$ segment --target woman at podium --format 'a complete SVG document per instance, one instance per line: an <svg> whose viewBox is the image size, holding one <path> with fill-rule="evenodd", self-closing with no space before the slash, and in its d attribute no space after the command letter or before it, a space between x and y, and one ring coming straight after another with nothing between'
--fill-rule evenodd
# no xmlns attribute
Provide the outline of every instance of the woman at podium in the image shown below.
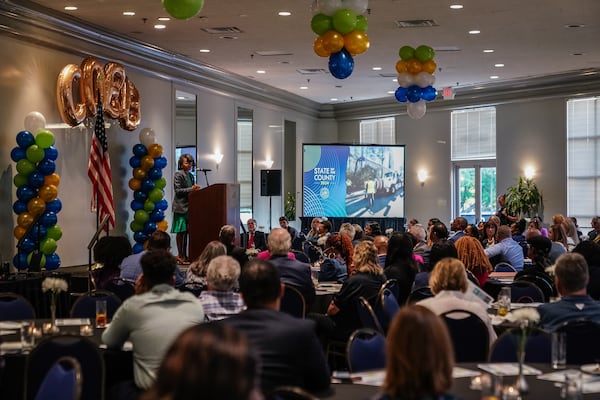
<svg viewBox="0 0 600 400"><path fill-rule="evenodd" d="M171 233L176 233L176 242L178 251L177 260L179 264L189 264L188 253L188 211L189 205L188 196L191 191L199 190L201 187L195 183L193 174L189 171L194 167L195 163L191 154L182 154L178 161L178 171L175 172L174 179L174 199L172 204L173 214L174 212Z"/></svg>

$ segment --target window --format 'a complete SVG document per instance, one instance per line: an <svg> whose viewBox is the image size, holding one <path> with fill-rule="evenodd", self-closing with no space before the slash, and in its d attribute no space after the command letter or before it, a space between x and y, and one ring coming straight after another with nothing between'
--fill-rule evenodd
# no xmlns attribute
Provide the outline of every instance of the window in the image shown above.
<svg viewBox="0 0 600 400"><path fill-rule="evenodd" d="M364 120L360 121L360 144L395 144L395 118L385 118L383 119L378 119Z"/></svg>
<svg viewBox="0 0 600 400"><path fill-rule="evenodd" d="M253 111L248 109L238 108L237 131L237 180L240 186L240 217L242 222L252 217L253 200L252 179L253 169L252 164L253 120Z"/></svg>
<svg viewBox="0 0 600 400"><path fill-rule="evenodd" d="M495 165L496 149L496 119L495 108L491 107L453 111L451 115L451 157L453 168L454 215L464 217L471 223L475 223L480 220L488 218L496 212L496 169Z"/></svg>
<svg viewBox="0 0 600 400"><path fill-rule="evenodd" d="M600 163L600 97L575 99L567 101L567 212L569 216L577 217L580 226L589 226L592 217L600 213Z"/></svg>

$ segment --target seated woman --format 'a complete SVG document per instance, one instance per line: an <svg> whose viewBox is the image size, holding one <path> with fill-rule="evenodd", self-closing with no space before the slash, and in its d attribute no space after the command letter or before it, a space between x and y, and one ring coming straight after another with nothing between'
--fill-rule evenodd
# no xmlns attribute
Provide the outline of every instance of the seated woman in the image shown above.
<svg viewBox="0 0 600 400"><path fill-rule="evenodd" d="M490 272L492 272L493 268L488 257L486 255L480 241L474 237L464 236L455 243L458 255L458 259L462 261L468 271L470 271L477 279L479 283L479 286L483 287L487 280Z"/></svg>
<svg viewBox="0 0 600 400"><path fill-rule="evenodd" d="M196 284L206 286L206 273L208 265L212 259L216 258L217 256L226 255L227 251L225 245L219 241L214 240L208 243L198 258L192 263L190 265L186 273L185 284Z"/></svg>
<svg viewBox="0 0 600 400"><path fill-rule="evenodd" d="M515 275L514 280L516 281L525 276L533 276L537 277L541 280L545 281L548 285L537 285L542 290L547 302L552 297L556 297L557 295L554 280L545 270L552 265L552 263L549 256L552 245L551 240L538 234L527 239L528 249L527 257L532 261L531 265L526 265L522 271L520 271Z"/></svg>
<svg viewBox="0 0 600 400"><path fill-rule="evenodd" d="M348 277L348 266L351 265L354 250L350 238L344 235L336 234L331 236L326 240L325 258L320 265L319 280L320 282L335 281L342 284Z"/></svg>
<svg viewBox="0 0 600 400"><path fill-rule="evenodd" d="M413 257L413 246L412 241L409 235L405 233L396 233L389 239L384 271L385 274L388 279L396 279L399 289L398 301L401 305L405 303L412 289L416 275L418 271L418 264Z"/></svg>
<svg viewBox="0 0 600 400"><path fill-rule="evenodd" d="M430 287L434 297L423 300L417 303L418 304L428 308L436 314L440 315L446 312L456 310L462 310L471 312L480 318L486 325L488 329L490 346L497 337L492 325L491 320L487 312L487 304L474 295L467 293L468 285L468 281L465 266L460 260L452 258L445 258L438 262L432 272L430 278Z"/></svg>
<svg viewBox="0 0 600 400"><path fill-rule="evenodd" d="M239 263L234 258L225 255L221 255L210 261L206 272L207 290L202 291L199 297L207 320L219 320L241 312L244 307L244 303L239 294L233 291L238 285L238 281L241 271Z"/></svg>
<svg viewBox="0 0 600 400"><path fill-rule="evenodd" d="M93 269L92 274L93 281L96 289L105 289L107 284L112 280L120 277L120 265L124 258L132 254L132 247L126 236L104 236L98 240L93 249L95 262L99 267Z"/></svg>
<svg viewBox="0 0 600 400"><path fill-rule="evenodd" d="M253 352L244 336L240 334L230 325L219 323L206 323L193 326L184 331L174 342L166 354L158 371L155 383L147 392L140 396L140 400L186 400L199 399L260 400L262 396L257 386L258 364Z"/></svg>
<svg viewBox="0 0 600 400"><path fill-rule="evenodd" d="M429 286L429 280L431 272L439 260L447 257L458 258L457 251L454 242L446 239L442 239L434 244L429 252L429 262L423 266L422 270L416 274L413 286L413 290L416 289Z"/></svg>
<svg viewBox="0 0 600 400"><path fill-rule="evenodd" d="M484 248L484 249L493 246L496 242L496 237L498 226L491 221L487 221L484 225L483 238L482 236L481 242Z"/></svg>
<svg viewBox="0 0 600 400"><path fill-rule="evenodd" d="M452 400L453 396L448 394L453 382L452 372L454 365L454 357L452 344L448 331L444 322L427 308L417 305L411 305L402 308L393 319L387 335L386 354L387 354L385 379L382 389L383 394L376 398L380 400L419 400L423 399Z"/></svg>

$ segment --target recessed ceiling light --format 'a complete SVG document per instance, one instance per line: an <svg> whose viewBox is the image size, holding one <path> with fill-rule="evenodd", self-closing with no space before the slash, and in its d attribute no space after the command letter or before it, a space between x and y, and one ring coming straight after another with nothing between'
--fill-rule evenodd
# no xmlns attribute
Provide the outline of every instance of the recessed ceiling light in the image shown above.
<svg viewBox="0 0 600 400"><path fill-rule="evenodd" d="M267 72L264 70L257 70L256 73L260 74L264 74Z"/></svg>
<svg viewBox="0 0 600 400"><path fill-rule="evenodd" d="M387 94L395 94L395 91L387 91Z"/></svg>
<svg viewBox="0 0 600 400"><path fill-rule="evenodd" d="M451 7L449 8L454 9L462 9L463 7L463 5L459 4L454 4L449 6Z"/></svg>
<svg viewBox="0 0 600 400"><path fill-rule="evenodd" d="M492 53L495 51L492 49L484 49L483 52L486 53Z"/></svg>
<svg viewBox="0 0 600 400"><path fill-rule="evenodd" d="M280 16L290 16L291 14L291 12L287 11L281 11L277 14Z"/></svg>
<svg viewBox="0 0 600 400"><path fill-rule="evenodd" d="M372 70L377 71L383 70L382 69L382 67L373 67Z"/></svg>
<svg viewBox="0 0 600 400"><path fill-rule="evenodd" d="M125 11L121 14L124 16L135 16L135 12L131 11Z"/></svg>
<svg viewBox="0 0 600 400"><path fill-rule="evenodd" d="M494 64L494 67L500 68L506 66L502 63L496 63L498 64Z"/></svg>
<svg viewBox="0 0 600 400"><path fill-rule="evenodd" d="M338 98L331 98L330 101L338 101Z"/></svg>
<svg viewBox="0 0 600 400"><path fill-rule="evenodd" d="M395 78L391 80L394 82L397 82L398 80L399 79Z"/></svg>
<svg viewBox="0 0 600 400"><path fill-rule="evenodd" d="M497 79L500 77L496 75L492 75L491 77L490 75L490 79Z"/></svg>
<svg viewBox="0 0 600 400"><path fill-rule="evenodd" d="M211 50L209 49L200 49L199 52L204 53L210 53Z"/></svg>
<svg viewBox="0 0 600 400"><path fill-rule="evenodd" d="M468 33L473 35L478 34L482 33L481 32L480 30L472 30L468 31Z"/></svg>
<svg viewBox="0 0 600 400"><path fill-rule="evenodd" d="M160 17L156 19L159 21L168 21L172 20L168 17Z"/></svg>
<svg viewBox="0 0 600 400"><path fill-rule="evenodd" d="M161 24L158 24L154 25L154 28L158 30L165 29L166 27L166 25Z"/></svg>
<svg viewBox="0 0 600 400"><path fill-rule="evenodd" d="M185 97L183 96L178 96L177 99L180 100L185 100Z"/></svg>
<svg viewBox="0 0 600 400"><path fill-rule="evenodd" d="M306 86L302 86L298 88L302 90L306 90L309 88Z"/></svg>
<svg viewBox="0 0 600 400"><path fill-rule="evenodd" d="M64 10L69 11L74 11L78 9L78 7L74 6L66 6L65 5Z"/></svg>

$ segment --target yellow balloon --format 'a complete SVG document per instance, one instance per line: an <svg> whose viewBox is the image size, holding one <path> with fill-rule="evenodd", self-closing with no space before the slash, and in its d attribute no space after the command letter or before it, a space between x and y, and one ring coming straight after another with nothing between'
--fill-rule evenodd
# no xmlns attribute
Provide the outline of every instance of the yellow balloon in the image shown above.
<svg viewBox="0 0 600 400"><path fill-rule="evenodd" d="M318 36L315 40L313 45L313 49L316 54L321 57L328 57L332 54L331 53L325 50L323 46L323 42L322 37Z"/></svg>
<svg viewBox="0 0 600 400"><path fill-rule="evenodd" d="M147 171L153 168L154 166L154 160L153 156L149 155L144 155L140 161L140 167L145 171Z"/></svg>
<svg viewBox="0 0 600 400"><path fill-rule="evenodd" d="M33 223L34 219L34 218L31 214L27 212L22 212L24 213L19 214L17 218L17 225L23 228L26 229Z"/></svg>
<svg viewBox="0 0 600 400"><path fill-rule="evenodd" d="M168 228L168 223L166 220L162 220L157 223L157 228L158 230L166 232Z"/></svg>
<svg viewBox="0 0 600 400"><path fill-rule="evenodd" d="M398 73L404 73L408 71L408 69L405 61L401 60L399 60L396 64L396 69Z"/></svg>
<svg viewBox="0 0 600 400"><path fill-rule="evenodd" d="M422 63L418 60L413 58L407 61L407 71L411 74L415 75L422 71Z"/></svg>
<svg viewBox="0 0 600 400"><path fill-rule="evenodd" d="M355 55L364 53L368 49L370 45L368 37L366 33L356 30L355 30L345 35L344 36L344 46L350 53Z"/></svg>
<svg viewBox="0 0 600 400"><path fill-rule="evenodd" d="M56 173L52 173L54 174L46 175L44 178L44 185L53 185L58 187L60 182L60 176Z"/></svg>
<svg viewBox="0 0 600 400"><path fill-rule="evenodd" d="M437 64L432 60L427 60L429 61L424 62L422 66L422 71L432 74L434 74L437 68Z"/></svg>
<svg viewBox="0 0 600 400"><path fill-rule="evenodd" d="M336 53L342 50L344 43L344 39L342 35L336 31L332 30L327 32L321 36L324 50L330 53Z"/></svg>
<svg viewBox="0 0 600 400"><path fill-rule="evenodd" d="M45 185L40 188L38 194L40 198L46 202L50 202L56 199L58 195L58 190L56 186L54 185Z"/></svg>
<svg viewBox="0 0 600 400"><path fill-rule="evenodd" d="M148 147L148 153L151 157L156 158L161 156L163 152L163 148L160 144L156 143L152 144Z"/></svg>
<svg viewBox="0 0 600 400"><path fill-rule="evenodd" d="M16 226L13 231L13 234L16 239L19 240L22 238L26 231L26 229L20 226Z"/></svg>
<svg viewBox="0 0 600 400"><path fill-rule="evenodd" d="M131 178L129 181L129 188L134 191L142 189L141 188L141 182L140 180L135 178Z"/></svg>
<svg viewBox="0 0 600 400"><path fill-rule="evenodd" d="M36 198L33 198L28 201L27 208L30 214L36 216L41 214L45 211L46 205L45 207L45 202L42 198L38 197L34 197Z"/></svg>
<svg viewBox="0 0 600 400"><path fill-rule="evenodd" d="M141 180L143 180L146 176L147 175L145 170L141 168L134 168L133 173L134 178Z"/></svg>

